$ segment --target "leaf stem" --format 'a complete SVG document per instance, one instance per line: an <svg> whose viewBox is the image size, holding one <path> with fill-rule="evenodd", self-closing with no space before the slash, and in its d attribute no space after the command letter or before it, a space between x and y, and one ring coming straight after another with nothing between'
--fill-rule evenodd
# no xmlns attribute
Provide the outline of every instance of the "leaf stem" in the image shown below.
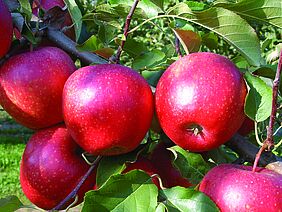
<svg viewBox="0 0 282 212"><path fill-rule="evenodd" d="M123 34L124 36L121 42L121 44L118 48L115 60L117 61L114 61L118 64L120 61L120 59L121 53L124 47L126 39L128 35L129 28L132 17L137 6L140 0L135 0L132 7L131 8L129 14L127 16L124 29L124 34Z"/></svg>
<svg viewBox="0 0 282 212"><path fill-rule="evenodd" d="M274 148L273 133L274 125L276 117L277 107L277 100L279 83L281 74L282 64L282 52L281 50L280 55L278 65L275 78L273 82L273 86L272 103L272 109L269 122L269 125L267 129L267 137L262 146L256 155L256 157L253 166L253 170L251 171L255 172L259 159L263 151L267 149L269 151L270 151Z"/></svg>
<svg viewBox="0 0 282 212"><path fill-rule="evenodd" d="M175 36L175 48L176 52L180 58L181 56L182 58L182 54L180 48L180 42L176 35Z"/></svg>
<svg viewBox="0 0 282 212"><path fill-rule="evenodd" d="M88 170L77 185L67 197L63 200L55 207L52 209L51 210L51 211L55 211L59 210L70 200L76 196L79 190L85 181L89 176L95 169L97 165L102 158L102 156L98 156L89 168Z"/></svg>

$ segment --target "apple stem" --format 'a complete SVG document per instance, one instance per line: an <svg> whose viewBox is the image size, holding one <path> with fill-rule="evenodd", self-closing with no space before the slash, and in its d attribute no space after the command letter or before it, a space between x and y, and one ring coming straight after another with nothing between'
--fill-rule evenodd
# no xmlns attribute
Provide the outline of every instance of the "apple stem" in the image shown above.
<svg viewBox="0 0 282 212"><path fill-rule="evenodd" d="M276 117L277 108L277 104L278 88L281 74L282 64L282 52L281 50L280 55L278 65L275 78L273 82L273 87L272 104L272 108L269 123L269 125L267 129L267 137L257 154L254 162L252 171L254 172L255 171L260 157L263 151L267 149L267 151L271 151L272 150L274 146L273 133L274 125Z"/></svg>
<svg viewBox="0 0 282 212"><path fill-rule="evenodd" d="M175 48L176 52L181 59L182 55L180 48L180 42L176 35L175 36Z"/></svg>
<svg viewBox="0 0 282 212"><path fill-rule="evenodd" d="M102 158L102 156L98 156L89 168L88 170L77 185L67 197L63 200L56 206L52 209L51 210L51 211L55 211L59 210L70 200L74 198L77 194L79 190L85 181L89 176L95 169L99 162Z"/></svg>
<svg viewBox="0 0 282 212"><path fill-rule="evenodd" d="M127 16L124 29L123 37L121 41L121 45L118 48L117 53L115 59L115 63L119 64L120 60L121 53L124 47L126 40L126 39L128 35L130 23L135 10L140 0L135 0L132 7L131 8L129 14Z"/></svg>

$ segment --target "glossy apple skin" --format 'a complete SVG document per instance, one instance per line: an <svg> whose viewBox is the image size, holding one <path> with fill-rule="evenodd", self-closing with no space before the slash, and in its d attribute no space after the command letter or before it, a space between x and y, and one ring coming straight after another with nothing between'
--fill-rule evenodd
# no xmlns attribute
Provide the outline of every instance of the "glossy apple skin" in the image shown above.
<svg viewBox="0 0 282 212"><path fill-rule="evenodd" d="M62 108L62 97L63 87L68 77L73 73L76 68L72 60L66 53L59 49L54 47L46 47L33 51L20 54L10 58L0 69L0 103L7 112L19 123L31 129L38 129L48 127L63 121Z"/></svg>
<svg viewBox="0 0 282 212"><path fill-rule="evenodd" d="M202 52L200 53L193 53L186 56L173 63L165 72L159 80L156 90L156 107L158 118L162 128L169 138L178 145L187 150L198 152L210 150L219 146L231 138L241 126L245 118L244 111L244 105L246 94L246 85L240 72L231 61L224 57L213 53ZM202 131L196 135L189 129L194 126L201 127Z"/></svg>
<svg viewBox="0 0 282 212"><path fill-rule="evenodd" d="M126 166L126 169L121 173L126 173L133 170L141 170L147 173L149 176L153 176L153 178L152 179L153 183L160 189L160 183L158 177L152 175L159 175L159 172L157 168L155 167L154 166L152 162L146 158L142 157L139 157L136 161L132 163L128 163Z"/></svg>
<svg viewBox="0 0 282 212"><path fill-rule="evenodd" d="M257 172L252 172L252 167L230 164L224 164L216 167L209 171L201 182L199 189L211 198L215 202L222 212L228 211L241 212L245 211L270 212L282 211L282 175L264 168L257 168Z"/></svg>
<svg viewBox="0 0 282 212"><path fill-rule="evenodd" d="M169 188L176 186L189 187L192 185L186 178L182 177L179 171L174 167L173 168L172 159L172 155L171 151L167 150L168 145L167 147L163 142L160 142L154 150L150 156L150 159L152 163L158 170L159 176L161 177L162 181L164 187Z"/></svg>
<svg viewBox="0 0 282 212"><path fill-rule="evenodd" d="M63 107L64 119L69 131L74 139L84 150L95 155L116 155L126 153L136 148L140 143L144 137L150 126L153 114L153 96L150 87L143 77L133 70L124 66L113 64L102 64L104 65L88 66L77 70L66 82L63 93Z"/></svg>
<svg viewBox="0 0 282 212"><path fill-rule="evenodd" d="M89 168L89 166L84 160L81 155L82 150L71 137L63 124L58 126L42 130L41 130L34 134L30 139L25 149L22 159L20 169L20 182L24 193L31 202L41 208L47 210L51 209L60 203L75 187ZM95 171L84 183L78 194L80 203L83 199L84 193L92 189L95 183Z"/></svg>
<svg viewBox="0 0 282 212"><path fill-rule="evenodd" d="M0 30L1 28L0 37L0 58L4 56L8 51L10 47L12 40L13 33L13 29L12 18L10 13L8 9L3 0L0 0Z"/></svg>
<svg viewBox="0 0 282 212"><path fill-rule="evenodd" d="M255 125L254 121L247 117L246 117L243 123L240 128L239 127L238 133L243 136L247 136L249 133L255 129Z"/></svg>

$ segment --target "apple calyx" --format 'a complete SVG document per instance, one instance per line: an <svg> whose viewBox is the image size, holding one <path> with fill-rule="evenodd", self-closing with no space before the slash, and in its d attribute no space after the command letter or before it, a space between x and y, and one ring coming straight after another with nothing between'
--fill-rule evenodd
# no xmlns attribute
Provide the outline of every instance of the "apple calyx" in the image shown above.
<svg viewBox="0 0 282 212"><path fill-rule="evenodd" d="M197 136L203 131L203 127L198 124L192 123L193 124L189 124L186 128L186 129L188 132L192 132L195 136Z"/></svg>

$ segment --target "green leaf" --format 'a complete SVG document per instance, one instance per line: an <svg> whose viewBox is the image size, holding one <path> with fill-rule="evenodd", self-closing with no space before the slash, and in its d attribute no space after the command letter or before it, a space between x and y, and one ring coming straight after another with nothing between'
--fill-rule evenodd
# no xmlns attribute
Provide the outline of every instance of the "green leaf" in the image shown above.
<svg viewBox="0 0 282 212"><path fill-rule="evenodd" d="M82 27L82 15L80 10L75 1L76 0L64 0L68 8L68 10L71 16L72 20L74 24L75 32L76 36L76 40L77 42L79 38L81 33Z"/></svg>
<svg viewBox="0 0 282 212"><path fill-rule="evenodd" d="M219 3L215 2L215 6L223 7L227 9L231 10L235 12L239 15L248 20L253 20L261 22L265 22L273 25L282 29L282 1L280 0L242 0L237 3L223 3L219 2Z"/></svg>
<svg viewBox="0 0 282 212"><path fill-rule="evenodd" d="M202 43L208 47L208 48L212 50L217 48L218 46L218 38L214 33L210 32L211 33L207 33L202 36Z"/></svg>
<svg viewBox="0 0 282 212"><path fill-rule="evenodd" d="M31 6L29 0L19 0L20 6L20 11L25 14L27 21L30 21L32 17L32 11Z"/></svg>
<svg viewBox="0 0 282 212"><path fill-rule="evenodd" d="M162 203L159 203L157 207L155 212L166 212L166 208L167 209L164 203L160 202Z"/></svg>
<svg viewBox="0 0 282 212"><path fill-rule="evenodd" d="M94 35L92 35L89 39L82 44L81 45L77 45L76 49L77 48L80 51L88 51L93 52L99 49L103 48L103 45L101 41Z"/></svg>
<svg viewBox="0 0 282 212"><path fill-rule="evenodd" d="M160 193L161 198L165 199L165 204L168 210L168 211L185 212L204 211L202 212L209 211L207 212L219 211L219 210L213 201L203 193L198 191L193 190L192 188L174 187L169 189L161 190Z"/></svg>
<svg viewBox="0 0 282 212"><path fill-rule="evenodd" d="M207 9L207 5L201 2L189 1L187 1L187 4L192 11L201 11L205 9Z"/></svg>
<svg viewBox="0 0 282 212"><path fill-rule="evenodd" d="M151 2L152 2L156 5L163 10L164 2L164 0L151 0Z"/></svg>
<svg viewBox="0 0 282 212"><path fill-rule="evenodd" d="M136 152L132 152L134 153L130 153L112 157L111 156L107 157L103 157L99 164L97 171L96 182L98 187L100 187L113 175L120 174L125 168L125 163L128 162L132 162L136 160Z"/></svg>
<svg viewBox="0 0 282 212"><path fill-rule="evenodd" d="M244 76L250 88L249 92L246 98L245 108L245 112L249 118L250 117L253 121L254 120L258 122L261 122L267 119L270 115L272 107L272 89L261 79L260 78L253 75L248 72L246 72Z"/></svg>
<svg viewBox="0 0 282 212"><path fill-rule="evenodd" d="M174 7L169 10L168 14L171 17L180 18L185 20L199 25L215 33L223 38L227 42L235 48L246 58L251 65L258 66L260 65L261 56L260 51L260 46L258 38L253 28L243 19L240 16L233 12L223 8L211 8L207 10L200 12L192 12L190 8L184 3L180 3Z"/></svg>
<svg viewBox="0 0 282 212"><path fill-rule="evenodd" d="M92 191L86 193L84 204L81 212L95 211L99 212L114 211L135 211L142 212L155 211L157 204L157 199L158 191L157 187L153 183L150 176L148 176L145 172L137 170L133 170L124 175L115 175L110 178L105 185L98 190Z"/></svg>
<svg viewBox="0 0 282 212"><path fill-rule="evenodd" d="M10 196L0 199L0 211L7 212L13 212L22 207L23 206L22 202L17 198L19 197L13 196Z"/></svg>
<svg viewBox="0 0 282 212"><path fill-rule="evenodd" d="M144 53L148 51L147 47L144 44L144 43L136 41L136 40L129 38L127 38L124 46L123 50L128 53L131 57L135 57L139 56ZM117 40L118 45L121 45L121 40Z"/></svg>
<svg viewBox="0 0 282 212"><path fill-rule="evenodd" d="M137 8L138 8L142 9L148 18L153 17L158 15L158 9L159 7L157 6L149 0L143 0L138 3ZM126 0L128 1L120 0L109 0L110 4L114 6L121 5L126 5L130 7L131 8L134 2L134 0ZM135 16L136 15L132 16L135 17Z"/></svg>
<svg viewBox="0 0 282 212"><path fill-rule="evenodd" d="M150 52L146 52L146 53L138 57L133 61L132 65L133 69L137 70L141 69L145 69L154 67L162 63L166 57L166 56L162 51L155 49Z"/></svg>
<svg viewBox="0 0 282 212"><path fill-rule="evenodd" d="M178 146L174 146L170 148L167 148L173 152L175 156L175 161L174 159L173 163L177 169L181 172L182 176L186 178L193 184L198 184L204 176L210 169L210 165L205 162L205 161L199 153L195 153L189 152L185 150Z"/></svg>

